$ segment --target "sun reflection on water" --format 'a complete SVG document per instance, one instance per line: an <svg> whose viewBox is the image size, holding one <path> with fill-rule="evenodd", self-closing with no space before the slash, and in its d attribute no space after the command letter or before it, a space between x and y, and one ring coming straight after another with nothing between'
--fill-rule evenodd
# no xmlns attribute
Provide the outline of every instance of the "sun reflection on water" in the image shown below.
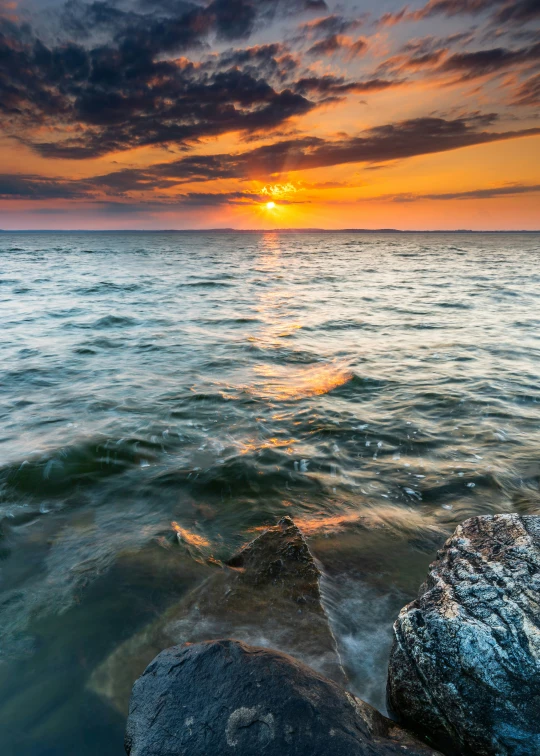
<svg viewBox="0 0 540 756"><path fill-rule="evenodd" d="M350 381L354 375L345 365L335 362L301 368L262 364L254 367L254 373L263 380L255 380L249 391L254 394L265 399L285 401L323 395Z"/></svg>
<svg viewBox="0 0 540 756"><path fill-rule="evenodd" d="M180 526L177 522L173 521L171 524L177 535L187 544L199 548L208 548L211 546L211 542L207 539Z"/></svg>

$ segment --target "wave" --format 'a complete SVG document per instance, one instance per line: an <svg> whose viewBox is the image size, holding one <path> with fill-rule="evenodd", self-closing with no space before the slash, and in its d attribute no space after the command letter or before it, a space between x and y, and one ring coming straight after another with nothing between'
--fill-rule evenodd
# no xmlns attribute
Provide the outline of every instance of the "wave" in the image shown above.
<svg viewBox="0 0 540 756"><path fill-rule="evenodd" d="M327 332L346 330L363 330L376 331L381 329L380 325L371 323L364 320L346 319L332 319L334 320L329 320L315 326L307 327L303 327L307 331L329 331Z"/></svg>
<svg viewBox="0 0 540 756"><path fill-rule="evenodd" d="M74 293L83 295L104 294L119 292L130 292L139 291L142 287L140 284L130 283L121 284L113 282L102 282L86 287L79 287L74 289Z"/></svg>
<svg viewBox="0 0 540 756"><path fill-rule="evenodd" d="M67 446L34 456L17 463L8 465L0 468L0 482L7 492L30 495L40 499L42 495L53 496L63 495L78 487L91 485L101 479L123 473L127 470L154 461L161 450L161 445L138 438L117 439L105 438L89 438Z"/></svg>
<svg viewBox="0 0 540 756"><path fill-rule="evenodd" d="M186 468L166 471L155 476L152 483L165 488L188 487L193 493L214 496L221 500L231 500L244 508L248 500L255 501L261 497L277 502L294 486L294 490L314 493L324 491L324 485L319 479L296 471L286 450L287 446L282 450L276 445L254 444L247 453L239 454L220 460L206 469Z"/></svg>
<svg viewBox="0 0 540 756"><path fill-rule="evenodd" d="M91 326L92 328L101 329L124 327L131 326L139 324L139 321L132 317L127 316L107 315L95 321Z"/></svg>
<svg viewBox="0 0 540 756"><path fill-rule="evenodd" d="M258 318L250 317L225 318L198 318L195 322L202 325L214 326L231 325L260 324L261 320Z"/></svg>
<svg viewBox="0 0 540 756"><path fill-rule="evenodd" d="M199 288L232 288L236 285L234 284L227 283L223 281L207 280L200 281L190 282L185 282L178 284L178 288L188 287Z"/></svg>

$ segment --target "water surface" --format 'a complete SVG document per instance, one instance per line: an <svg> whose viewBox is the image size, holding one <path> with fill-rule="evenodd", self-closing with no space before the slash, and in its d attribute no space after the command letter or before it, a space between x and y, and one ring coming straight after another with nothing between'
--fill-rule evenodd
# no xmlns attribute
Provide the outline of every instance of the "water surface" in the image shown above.
<svg viewBox="0 0 540 756"><path fill-rule="evenodd" d="M540 511L540 236L532 234L280 234L2 233L0 237L0 606L0 737L3 756L66 754L121 756L124 721L85 687L93 670L115 647L193 587L218 562L285 513L296 518L325 569L324 598L355 693L382 709L391 624L400 608L413 597L435 552L460 521L476 513Z"/></svg>

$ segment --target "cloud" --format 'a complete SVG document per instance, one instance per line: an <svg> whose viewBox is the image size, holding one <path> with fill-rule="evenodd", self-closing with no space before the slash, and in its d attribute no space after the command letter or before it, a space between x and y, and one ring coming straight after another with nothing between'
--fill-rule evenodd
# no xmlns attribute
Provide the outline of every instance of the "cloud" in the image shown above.
<svg viewBox="0 0 540 756"><path fill-rule="evenodd" d="M323 105L354 95L368 95L421 81L440 86L510 71L498 89L490 87L489 97L508 91L513 105L536 106L540 101L540 41L525 39L525 27L515 26L536 19L538 3L523 0L430 0L417 9L406 7L379 20L388 26L407 21L480 14L490 25L496 18L507 42L489 43L474 30L460 30L446 36L426 36L405 42L401 33L393 40L382 34L371 42L355 38L366 19L328 11L325 2L298 0L67 0L47 24L40 0L23 0L16 12L9 1L0 0L0 120L2 131L48 159L94 159L111 153L147 146L168 148L155 166L123 169L80 181L25 175L0 176L0 198L36 199L113 200L124 204L148 197L162 207L174 202L193 205L253 201L249 192L183 192L187 183L220 180L245 181L251 178L274 182L273 176L328 166L361 163L370 168L411 157L540 133L539 129L496 132L496 116L474 113L456 117L451 102L445 115L405 119L406 111L395 121L349 136L336 133L325 139L323 122L311 136L302 130L316 119L299 120ZM207 141L234 132L243 143L242 152L227 154L194 154L209 151ZM357 61L347 76L345 63L369 51L370 56L392 55L370 71ZM491 49L468 49L473 37L492 45ZM259 30L265 43L251 45L244 41ZM285 37L285 41L270 42L270 28ZM22 7L38 9L33 16L18 11ZM457 22L440 21L454 32ZM282 30L286 26L293 29L288 37ZM315 13L307 23L305 13Z"/></svg>
<svg viewBox="0 0 540 756"><path fill-rule="evenodd" d="M207 207L211 206L234 205L241 205L266 204L270 196L279 201L279 205L303 204L307 200L300 200L291 198L290 193L272 194L263 190L260 192L241 191L225 192L211 192L205 193L191 192L179 195L175 197L174 204Z"/></svg>
<svg viewBox="0 0 540 756"><path fill-rule="evenodd" d="M299 29L299 33L296 39L301 41L305 39L323 39L332 35L342 35L360 28L363 24L365 20L361 17L350 18L340 15L334 14L321 18L319 18L302 25Z"/></svg>
<svg viewBox="0 0 540 756"><path fill-rule="evenodd" d="M456 53L449 57L440 67L439 71L460 73L462 80L470 79L504 70L520 64L535 62L540 60L540 42L531 46L515 50L500 47L472 52Z"/></svg>
<svg viewBox="0 0 540 756"><path fill-rule="evenodd" d="M291 43L303 46L308 45L307 54L313 57L330 56L338 53L343 54L346 60L351 60L363 54L367 48L367 43L365 39L353 39L346 33L354 31L364 25L365 17L350 17L335 14L316 19L300 26L296 33L290 38Z"/></svg>
<svg viewBox="0 0 540 756"><path fill-rule="evenodd" d="M333 34L319 41L314 44L307 50L307 54L315 57L330 56L339 53L343 54L347 60L351 60L362 55L366 52L368 46L366 40L360 39L354 41L349 37L337 34Z"/></svg>
<svg viewBox="0 0 540 756"><path fill-rule="evenodd" d="M212 57L205 65L210 71L213 65L219 69L240 68L258 78L263 77L269 80L283 83L290 80L300 66L300 62L298 58L291 54L289 49L286 45L279 43L273 43L238 49L231 49Z"/></svg>
<svg viewBox="0 0 540 756"><path fill-rule="evenodd" d="M441 78L444 83L447 74L456 75L457 78L452 77L452 83L469 81L478 78L506 72L518 67L522 69L537 65L540 60L540 41L528 46L514 49L502 47L450 53L450 45L470 40L470 36L463 34L443 38L427 37L416 40L412 40L402 47L400 52L382 62L378 67L376 72L387 77L420 73L429 78ZM513 102L527 104L526 90L523 90L523 100L518 98Z"/></svg>
<svg viewBox="0 0 540 756"><path fill-rule="evenodd" d="M449 17L464 14L476 15L490 9L503 0L430 0L425 6L417 11L413 12L416 21L417 20L441 14Z"/></svg>
<svg viewBox="0 0 540 756"><path fill-rule="evenodd" d="M320 14L327 11L326 3L321 0L215 0L200 1L180 0L132 3L126 10L114 0L98 0L90 3L79 0L67 0L58 14L60 23L69 34L88 39L96 38L96 32L103 31L120 43L126 40L128 44L133 40L148 51L159 52L176 52L198 45L212 33L220 40L228 41L246 39L258 28L277 19L304 13Z"/></svg>
<svg viewBox="0 0 540 756"><path fill-rule="evenodd" d="M404 72L421 72L425 69L428 75L436 73L437 67L449 53L450 49L454 46L461 46L474 38L470 32L463 32L443 37L427 36L410 40L401 47L399 51L379 64L377 71L386 73L391 72L395 73Z"/></svg>
<svg viewBox="0 0 540 756"><path fill-rule="evenodd" d="M540 73L532 76L518 87L515 93L513 100L514 104L522 106L535 106L540 105Z"/></svg>
<svg viewBox="0 0 540 756"><path fill-rule="evenodd" d="M119 3L109 0L88 3L70 0L61 8L62 32L71 36L66 42L58 32L47 44L35 35L30 27L4 18L0 30L0 110L3 132L14 136L47 158L88 159L112 152L148 145L185 145L232 131L251 133L276 129L293 117L303 115L317 106L292 90L291 82L298 62L281 43L227 52L197 64L175 56L190 50L207 51L214 38L226 41L246 38L264 19L310 11L326 11L326 3L304 0L214 0L204 3L189 2Z"/></svg>
<svg viewBox="0 0 540 756"><path fill-rule="evenodd" d="M511 2L507 2L495 15L493 19L495 23L515 23L522 24L540 18L540 3L536 0L512 0Z"/></svg>
<svg viewBox="0 0 540 756"><path fill-rule="evenodd" d="M122 186L122 181L109 183L108 189L121 189L116 194L116 200L104 199L99 193L106 185L106 181L75 181L61 178L47 179L31 174L0 174L0 200L33 200L37 201L58 200L80 201L84 204L92 203L107 212L132 212L152 210L167 211L183 206L200 207L215 207L225 205L265 204L271 196L282 204L298 204L306 201L294 198L298 188L291 184L276 184L263 187L260 191L254 190L242 190L219 192L179 192L172 195L159 195L154 198L134 201L122 190L129 185ZM135 186L139 189L154 188L160 182L154 182L150 179ZM166 187L168 182L164 181L159 185ZM133 189L132 182L129 187Z"/></svg>
<svg viewBox="0 0 540 756"><path fill-rule="evenodd" d="M408 5L396 12L388 12L382 15L377 22L379 26L385 26L389 27L404 22L416 22L440 15L451 17L462 15L477 15L494 11L490 18L491 22L495 24L504 23L522 24L540 17L540 6L537 0L430 0L424 6L416 10L410 11Z"/></svg>
<svg viewBox="0 0 540 756"><path fill-rule="evenodd" d="M434 200L438 201L451 200L474 200L491 199L525 194L540 193L540 184L527 185L519 184L510 185L465 191L457 192L427 194L421 195L410 194L390 195L373 199L390 199L395 202L413 202L421 200Z"/></svg>
<svg viewBox="0 0 540 756"><path fill-rule="evenodd" d="M158 164L143 170L133 169L98 177L93 180L94 186L114 191L142 191L154 187L173 187L181 183L222 179L265 179L290 172L353 163L378 163L447 151L483 144L523 137L540 135L540 128L501 132L484 130L496 121L494 114L471 114L453 119L429 117L413 119L373 128L356 137L330 141L319 137L310 136L280 141L238 154L219 154L199 156L189 156L167 163Z"/></svg>
<svg viewBox="0 0 540 756"><path fill-rule="evenodd" d="M56 179L44 178L38 175L29 174L25 175L11 174L0 174L0 199L50 200L55 199L75 199L87 197L93 193L93 188L84 182L79 182L62 179Z"/></svg>
<svg viewBox="0 0 540 756"><path fill-rule="evenodd" d="M328 98L341 97L353 93L361 93L376 92L400 86L406 82L396 79L391 80L379 78L375 78L362 81L349 81L342 77L327 74L322 76L306 76L296 81L294 86L296 91L306 96L316 96L320 98Z"/></svg>
<svg viewBox="0 0 540 756"><path fill-rule="evenodd" d="M131 38L130 46L124 41L118 48L107 45L88 48L73 42L50 48L38 40L25 41L0 35L0 107L6 132L15 135L45 157L84 159L144 145L161 144L184 144L231 131L274 130L292 117L305 114L317 106L281 82L294 72L296 62L278 45L269 45L244 51L232 51L204 65L196 65L188 61L156 59ZM53 140L42 139L45 128L52 132Z"/></svg>
<svg viewBox="0 0 540 756"><path fill-rule="evenodd" d="M34 175L0 175L0 199L74 199L95 202L110 202L114 197L120 207L133 202L133 196L163 192L152 199L156 206L173 207L180 204L194 206L264 202L269 189L253 191L249 189L223 192L177 192L177 187L185 183L204 182L217 179L262 180L290 172L350 163L364 163L371 168L381 163L515 138L540 135L540 128L508 132L489 132L482 129L496 120L492 115L473 114L456 119L420 118L373 128L359 136L330 141L316 137L306 137L278 142L237 154L190 155L171 162L158 164L141 169L126 169L79 181L64 179L47 179ZM397 202L408 202L420 199L480 199L534 192L540 190L540 185L508 185L500 187L453 193L421 195L396 195L387 198ZM298 202L290 190L279 200L287 203ZM291 182L267 184L269 188L291 187Z"/></svg>
<svg viewBox="0 0 540 756"><path fill-rule="evenodd" d="M471 31L455 33L444 37L436 37L431 35L409 40L406 44L401 47L401 52L406 53L412 53L416 55L423 55L428 54L443 48L447 48L455 44L469 42L475 37Z"/></svg>

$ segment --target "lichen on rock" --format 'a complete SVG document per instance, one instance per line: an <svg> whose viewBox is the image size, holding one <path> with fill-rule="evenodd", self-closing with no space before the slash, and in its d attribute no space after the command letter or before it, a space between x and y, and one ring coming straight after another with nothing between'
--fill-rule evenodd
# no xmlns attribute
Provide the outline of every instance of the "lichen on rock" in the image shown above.
<svg viewBox="0 0 540 756"><path fill-rule="evenodd" d="M270 756L437 756L437 752L422 743L368 705L348 693L335 683L287 655L273 650L249 646L234 640L220 640L170 648L157 656L134 685L125 739L126 752L131 756L202 756L232 754L239 756L252 756L259 753Z"/></svg>

